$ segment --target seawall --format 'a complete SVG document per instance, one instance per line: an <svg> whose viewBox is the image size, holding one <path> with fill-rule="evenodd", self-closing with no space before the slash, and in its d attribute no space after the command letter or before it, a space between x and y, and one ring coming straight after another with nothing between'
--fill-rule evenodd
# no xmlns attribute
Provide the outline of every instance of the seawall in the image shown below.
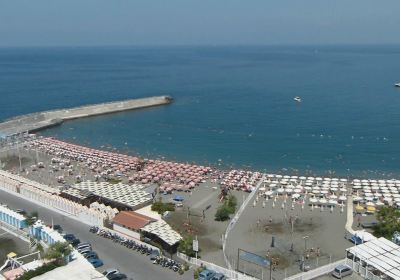
<svg viewBox="0 0 400 280"><path fill-rule="evenodd" d="M154 96L156 97L151 97L113 102L90 105L72 108L68 108L41 112L18 116L0 123L0 137L3 137L25 132L29 132L38 131L53 126L58 125L65 121L75 119L88 117L113 113L149 107L164 105L171 103L173 99L169 96Z"/></svg>

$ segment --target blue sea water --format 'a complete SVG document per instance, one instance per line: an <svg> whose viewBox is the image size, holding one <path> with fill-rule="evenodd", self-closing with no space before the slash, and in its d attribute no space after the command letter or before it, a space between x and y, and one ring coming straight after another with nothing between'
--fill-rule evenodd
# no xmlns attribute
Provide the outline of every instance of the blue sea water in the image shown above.
<svg viewBox="0 0 400 280"><path fill-rule="evenodd" d="M400 157L400 91L392 85L400 80L400 46L351 46L261 47L164 47L154 48L0 48L0 119L37 111L153 95L169 94L176 99L171 105L66 122L62 126L46 130L42 134L89 146L107 148L111 145L120 151L156 158L164 157L173 160L202 163L227 167L233 166L270 172L369 177L399 177ZM298 103L292 99L299 95L304 102Z"/></svg>

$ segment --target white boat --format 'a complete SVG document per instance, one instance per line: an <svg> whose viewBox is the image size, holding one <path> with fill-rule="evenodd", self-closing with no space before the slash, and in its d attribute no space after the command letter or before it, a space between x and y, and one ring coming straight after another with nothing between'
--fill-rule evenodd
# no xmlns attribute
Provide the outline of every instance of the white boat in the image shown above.
<svg viewBox="0 0 400 280"><path fill-rule="evenodd" d="M294 100L298 102L302 102L302 100L299 96L295 96L297 97L294 97Z"/></svg>
<svg viewBox="0 0 400 280"><path fill-rule="evenodd" d="M400 87L400 83L397 83L393 86L397 87Z"/></svg>

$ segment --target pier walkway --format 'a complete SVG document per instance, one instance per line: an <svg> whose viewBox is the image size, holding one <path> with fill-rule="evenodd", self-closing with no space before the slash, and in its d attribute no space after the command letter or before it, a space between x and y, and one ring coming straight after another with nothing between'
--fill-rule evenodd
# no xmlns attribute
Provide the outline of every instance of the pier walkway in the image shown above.
<svg viewBox="0 0 400 280"><path fill-rule="evenodd" d="M70 108L34 113L26 115L18 116L0 123L0 137L5 137L21 133L38 131L49 127L58 125L65 121L75 119L119 112L155 106L165 105L171 103L173 99L169 96L154 96L156 97L151 97L106 103Z"/></svg>
<svg viewBox="0 0 400 280"><path fill-rule="evenodd" d="M347 218L345 226L346 231L350 233L350 234L354 234L354 230L352 229L353 221L353 197L351 192L348 192L347 197Z"/></svg>

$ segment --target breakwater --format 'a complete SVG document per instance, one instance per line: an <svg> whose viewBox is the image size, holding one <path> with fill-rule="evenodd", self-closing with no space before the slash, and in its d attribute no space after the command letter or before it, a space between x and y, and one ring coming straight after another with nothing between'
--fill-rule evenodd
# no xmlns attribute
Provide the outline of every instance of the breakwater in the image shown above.
<svg viewBox="0 0 400 280"><path fill-rule="evenodd" d="M41 112L18 116L0 123L0 136L4 137L20 133L38 131L52 126L59 125L65 121L75 119L119 112L149 107L164 105L171 103L173 99L169 96L154 96L156 97L151 97L113 102L90 105L72 108L68 108Z"/></svg>

